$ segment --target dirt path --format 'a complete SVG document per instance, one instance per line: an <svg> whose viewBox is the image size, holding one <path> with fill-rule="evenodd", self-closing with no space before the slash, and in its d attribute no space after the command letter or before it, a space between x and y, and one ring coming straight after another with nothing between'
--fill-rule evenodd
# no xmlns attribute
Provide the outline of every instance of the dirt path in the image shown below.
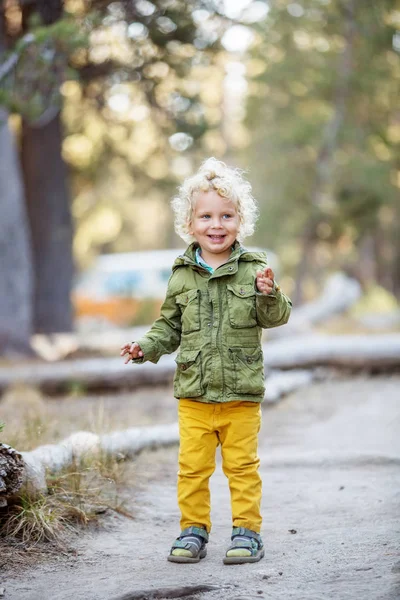
<svg viewBox="0 0 400 600"><path fill-rule="evenodd" d="M31 568L14 578L10 573L0 586L5 588L4 600L114 600L126 593L158 587L207 584L218 586L219 590L201 594L205 600L235 600L253 598L332 600L399 600L400 592L400 377L327 381L300 391L273 408L265 409L260 451L262 460L265 559L253 565L223 566L222 559L230 531L229 499L226 481L219 466L212 480L213 530L206 559L196 565L176 565L165 561L169 546L178 531L178 514L175 497L176 448L141 456L139 463L143 483L135 499L137 519L133 521L120 517L109 517L105 530L83 536L77 547L79 555Z"/></svg>

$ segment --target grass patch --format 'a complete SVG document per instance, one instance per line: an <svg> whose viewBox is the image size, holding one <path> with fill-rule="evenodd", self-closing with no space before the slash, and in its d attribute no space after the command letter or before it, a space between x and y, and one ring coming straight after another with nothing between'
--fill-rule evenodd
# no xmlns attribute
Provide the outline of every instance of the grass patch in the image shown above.
<svg viewBox="0 0 400 600"><path fill-rule="evenodd" d="M0 510L0 537L11 544L19 542L28 548L40 544L51 544L55 550L64 549L71 533L91 524L99 524L100 517L111 510L127 517L133 518L131 514L126 510L118 492L118 486L123 480L124 465L119 461L107 456L98 456L92 459L76 462L62 472L47 475L48 493L34 497L24 493L8 506Z"/></svg>
<svg viewBox="0 0 400 600"><path fill-rule="evenodd" d="M108 523L110 514L116 513L132 518L135 493L139 485L164 475L164 463L175 449L163 449L154 453L145 453L131 461L122 456L113 457L100 452L77 462L58 474L47 473L48 494L34 498L26 496L16 499L12 505L0 509L0 569L24 568L44 558L48 561L55 554L68 556L72 552L77 532L81 534L83 528L101 527ZM5 430L0 434L1 440L19 451L29 451L45 444L56 444L74 432L85 431L100 435L134 426L147 425L157 422L170 421L175 417L175 403L166 398L163 388L144 390L135 395L131 393L85 396L48 397L39 390L31 386L18 384L8 389L0 399L0 420L6 423Z"/></svg>
<svg viewBox="0 0 400 600"><path fill-rule="evenodd" d="M34 388L22 385L17 385L7 390L2 396L0 408L2 417L7 424L6 432L7 438L3 441L20 451L32 449L43 443L41 440L46 438L51 422L49 417L45 400L42 394Z"/></svg>

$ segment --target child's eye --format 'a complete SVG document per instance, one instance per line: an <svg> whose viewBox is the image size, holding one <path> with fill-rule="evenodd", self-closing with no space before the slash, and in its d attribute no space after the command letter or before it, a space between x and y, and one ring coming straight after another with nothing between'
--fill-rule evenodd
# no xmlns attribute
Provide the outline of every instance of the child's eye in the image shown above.
<svg viewBox="0 0 400 600"><path fill-rule="evenodd" d="M228 219L232 218L232 215L230 214L224 214L223 217L224 219Z"/></svg>
<svg viewBox="0 0 400 600"><path fill-rule="evenodd" d="M204 219L209 219L210 217L210 215L208 214L204 214L206 215L202 215L201 218Z"/></svg>

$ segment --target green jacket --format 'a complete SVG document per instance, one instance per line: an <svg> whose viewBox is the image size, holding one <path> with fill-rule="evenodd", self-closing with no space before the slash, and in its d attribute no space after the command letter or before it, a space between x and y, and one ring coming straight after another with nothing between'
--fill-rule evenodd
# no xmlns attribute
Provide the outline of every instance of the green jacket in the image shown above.
<svg viewBox="0 0 400 600"><path fill-rule="evenodd" d="M173 352L180 346L179 352L176 358L177 368L174 379L174 395L178 398L190 398L209 403L242 400L261 402L264 396L264 367L261 340L262 328L270 328L285 324L288 320L291 309L291 301L277 287L270 295L264 295L258 292L255 285L256 272L267 266L265 253L246 251L237 241L229 261L217 268L212 274L196 263L195 254L196 244L191 244L183 255L176 259L168 285L166 297L161 309L161 316L156 320L147 334L137 341L145 356L132 362L140 363L146 361L157 363L161 356Z"/></svg>

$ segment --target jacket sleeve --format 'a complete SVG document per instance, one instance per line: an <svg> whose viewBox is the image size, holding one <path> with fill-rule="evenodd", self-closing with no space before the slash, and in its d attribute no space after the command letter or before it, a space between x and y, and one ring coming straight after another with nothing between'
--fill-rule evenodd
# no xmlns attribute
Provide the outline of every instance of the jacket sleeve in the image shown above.
<svg viewBox="0 0 400 600"><path fill-rule="evenodd" d="M256 312L258 325L263 328L271 328L286 324L290 316L292 305L291 301L280 289L276 282L273 290L270 294L266 295L259 292L255 282L256 296ZM262 270L267 266L266 262L257 264L257 270Z"/></svg>
<svg viewBox="0 0 400 600"><path fill-rule="evenodd" d="M275 289L269 294L265 295L257 291L256 294L256 301L257 323L263 328L271 328L286 324L288 322L292 306L291 300L280 290L279 286L275 285Z"/></svg>
<svg viewBox="0 0 400 600"><path fill-rule="evenodd" d="M162 355L174 352L180 344L181 338L181 311L179 306L175 301L175 295L171 290L169 284L166 297L161 308L160 316L153 324L151 328L142 338L135 340L140 346L144 355L142 358L132 360L132 362L140 364L147 361L157 363Z"/></svg>

